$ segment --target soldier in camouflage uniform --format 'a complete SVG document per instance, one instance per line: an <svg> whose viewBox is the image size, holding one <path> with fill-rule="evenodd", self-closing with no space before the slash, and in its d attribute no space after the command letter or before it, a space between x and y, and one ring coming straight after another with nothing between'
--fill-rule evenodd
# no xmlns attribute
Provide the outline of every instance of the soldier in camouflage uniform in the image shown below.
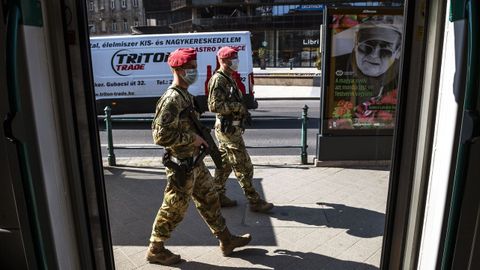
<svg viewBox="0 0 480 270"><path fill-rule="evenodd" d="M228 256L234 248L243 246L249 243L251 239L250 235L237 236L231 235L220 212L220 204L218 195L213 186L212 176L202 161L194 162L202 147L209 147L204 139L195 133L195 129L190 118L183 113L188 106L193 105L193 97L187 90L188 86L194 82L197 76L196 63L196 53L194 49L178 49L170 54L168 61L174 76L173 84L158 101L154 120L152 124L152 134L155 143L164 147L167 155L163 157L186 169L181 171L174 167L166 167L166 173L168 182L164 194L163 203L157 214L154 222L146 257L148 262L169 265L180 262L180 256L173 253L164 247L164 242L170 237L171 233L183 218L188 207L190 196L194 201L195 205L199 212L219 241L224 256Z"/></svg>
<svg viewBox="0 0 480 270"><path fill-rule="evenodd" d="M220 66L219 70L210 78L208 85L209 94L208 101L208 106L210 111L216 113L215 135L219 143L219 149L222 155L224 167L215 171L214 181L220 196L220 202L223 207L228 207L237 205L237 201L229 199L225 194L225 183L233 169L234 173L248 200L252 211L265 213L273 208L273 204L267 202L261 198L252 185L253 171L253 166L249 155L246 149L242 135L244 131L244 122L249 115L247 109L242 102L243 95L232 75L238 69L238 50L227 46L222 48L218 51L217 55Z"/></svg>

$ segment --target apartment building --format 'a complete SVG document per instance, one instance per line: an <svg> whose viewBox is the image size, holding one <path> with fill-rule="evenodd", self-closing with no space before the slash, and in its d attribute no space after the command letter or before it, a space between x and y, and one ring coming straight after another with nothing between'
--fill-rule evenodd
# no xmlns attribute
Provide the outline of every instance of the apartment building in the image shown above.
<svg viewBox="0 0 480 270"><path fill-rule="evenodd" d="M136 26L142 26L146 25L144 4L143 5L144 0L87 0L88 22L91 36L104 35L114 35L131 34L131 27Z"/></svg>

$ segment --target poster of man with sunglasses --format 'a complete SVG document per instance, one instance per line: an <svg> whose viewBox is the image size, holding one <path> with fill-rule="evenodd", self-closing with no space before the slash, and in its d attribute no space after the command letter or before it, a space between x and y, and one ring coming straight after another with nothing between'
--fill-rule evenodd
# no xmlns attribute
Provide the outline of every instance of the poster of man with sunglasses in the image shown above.
<svg viewBox="0 0 480 270"><path fill-rule="evenodd" d="M399 74L399 61L401 54L401 45L403 25L403 15L384 15L368 14L333 14L328 26L331 37L328 70L328 85L326 94L326 110L327 130L370 129L393 129L395 122L395 115Z"/></svg>

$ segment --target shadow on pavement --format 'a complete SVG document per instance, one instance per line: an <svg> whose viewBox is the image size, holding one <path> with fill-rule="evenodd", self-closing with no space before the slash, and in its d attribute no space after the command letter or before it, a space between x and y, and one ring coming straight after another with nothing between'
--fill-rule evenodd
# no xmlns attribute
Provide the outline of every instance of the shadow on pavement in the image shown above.
<svg viewBox="0 0 480 270"><path fill-rule="evenodd" d="M345 261L338 259L311 252L300 252L281 249L274 250L274 255L267 255L268 251L264 249L252 248L247 248L236 253L232 256L248 261L253 264L259 264L278 269L340 269L344 270L353 269L366 269L370 270L377 269L376 267L362 263L350 261Z"/></svg>
<svg viewBox="0 0 480 270"><path fill-rule="evenodd" d="M122 165L118 165L114 167L104 167L104 170L111 173L115 176L121 176L124 172L133 173L149 174L158 175L165 175L163 168L156 167L140 166L136 166L134 167Z"/></svg>
<svg viewBox="0 0 480 270"><path fill-rule="evenodd" d="M303 165L291 165L287 164L283 165L271 164L254 164L256 163L252 164L256 167L261 167L274 168L291 169L308 170L311 168L307 167L308 165L309 164Z"/></svg>
<svg viewBox="0 0 480 270"><path fill-rule="evenodd" d="M230 269L244 270L249 269L265 269L266 266L274 269L301 269L305 270L312 269L318 270L325 269L348 270L352 269L373 270L378 268L372 265L358 262L348 261L338 259L310 252L301 252L291 251L283 249L275 250L273 255L268 254L268 250L257 248L247 248L231 254L231 257L241 259L247 261L253 265L257 265L259 268L248 267L220 266L192 261L186 261L178 265L171 267L184 270L193 269L191 270L213 269L211 270Z"/></svg>
<svg viewBox="0 0 480 270"><path fill-rule="evenodd" d="M158 171L136 173L136 170L126 172L124 168L108 168L112 175L105 175L106 189L112 239L112 245L131 246L147 246L151 231L153 222L163 200L163 193L167 183L165 173ZM166 244L170 246L217 246L218 242L196 209L191 199L190 204L183 220L174 231ZM248 233L254 233L251 228L245 227L242 222L247 205L243 192L236 180L229 179L226 186L230 194L239 201L239 206L228 209L222 209L222 213L226 220L231 232L239 234ZM270 225L269 228L260 228L262 238L257 239L256 245L276 245L275 236ZM263 190L260 183L263 178L254 178L254 182L258 192L263 196Z"/></svg>
<svg viewBox="0 0 480 270"><path fill-rule="evenodd" d="M190 261L183 261L183 262L177 265L169 266L173 269L192 270L222 270L226 269L227 270L231 269L240 270L249 270L256 269L258 268L246 267L235 267L221 266L217 266L210 264L200 262Z"/></svg>
<svg viewBox="0 0 480 270"><path fill-rule="evenodd" d="M319 226L319 227L324 226L332 228L345 229L348 234L359 237L366 238L371 238L383 235L385 214L362 208L353 207L342 204L328 203L320 202L316 204L323 207L319 208L311 208L307 207L278 205L272 211L271 218L287 221L292 221L306 225Z"/></svg>

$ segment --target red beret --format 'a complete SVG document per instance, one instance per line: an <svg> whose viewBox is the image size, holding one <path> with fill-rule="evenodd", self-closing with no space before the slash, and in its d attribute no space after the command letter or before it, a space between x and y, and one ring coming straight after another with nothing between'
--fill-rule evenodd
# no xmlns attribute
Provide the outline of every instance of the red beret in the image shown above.
<svg viewBox="0 0 480 270"><path fill-rule="evenodd" d="M218 58L223 59L227 58L231 58L237 56L238 49L231 47L227 46L223 46L225 47L220 48L217 53Z"/></svg>
<svg viewBox="0 0 480 270"><path fill-rule="evenodd" d="M192 48L181 48L176 50L171 53L170 54L168 58L168 63L172 68L180 67L185 64L192 60L196 60L196 51Z"/></svg>

